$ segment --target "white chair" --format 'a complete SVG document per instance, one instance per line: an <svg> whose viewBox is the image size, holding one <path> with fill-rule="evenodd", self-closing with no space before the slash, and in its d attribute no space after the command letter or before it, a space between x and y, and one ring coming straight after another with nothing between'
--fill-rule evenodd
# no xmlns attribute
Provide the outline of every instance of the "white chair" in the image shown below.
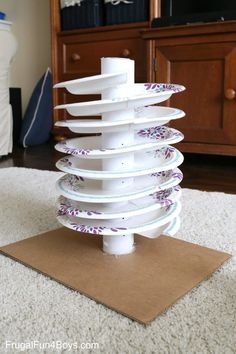
<svg viewBox="0 0 236 354"><path fill-rule="evenodd" d="M16 52L17 48L17 44L16 40L11 31L11 23L6 21L0 20L0 156L6 155L12 151L13 141L13 123L12 110L11 106L9 102L9 78L10 68L11 62Z"/></svg>

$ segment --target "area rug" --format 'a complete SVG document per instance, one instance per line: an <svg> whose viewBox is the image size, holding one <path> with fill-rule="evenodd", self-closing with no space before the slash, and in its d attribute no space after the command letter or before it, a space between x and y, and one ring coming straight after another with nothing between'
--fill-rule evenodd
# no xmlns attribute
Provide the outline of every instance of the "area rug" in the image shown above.
<svg viewBox="0 0 236 354"><path fill-rule="evenodd" d="M88 352L112 354L165 353L207 353L222 354L235 353L236 343L235 329L236 325L236 262L234 257L211 277L185 296L147 327L126 318L76 292L71 290L40 274L0 254L0 352L17 353L22 349L30 353L84 353ZM1 207L0 220L0 246L5 245L61 226L55 219L55 202L56 198L55 181L62 175L61 173L20 168L2 168L0 172ZM184 189L183 194L182 226L176 237L205 246L234 254L236 250L236 195L212 192L201 192L196 190Z"/></svg>

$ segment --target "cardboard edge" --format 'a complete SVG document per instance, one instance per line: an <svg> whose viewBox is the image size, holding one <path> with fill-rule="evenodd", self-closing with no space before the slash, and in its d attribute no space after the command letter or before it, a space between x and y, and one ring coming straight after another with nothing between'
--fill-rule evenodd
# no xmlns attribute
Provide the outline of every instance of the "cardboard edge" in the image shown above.
<svg viewBox="0 0 236 354"><path fill-rule="evenodd" d="M151 238L147 238L149 241L154 240L158 238L163 238L173 239L182 243L185 243L191 245L202 247L209 250L219 252L221 253L229 256L232 257L232 255L226 252L203 245L175 237L163 235L162 234L157 237L153 239ZM63 229L68 230L66 227L60 227L58 228L57 228L46 231L41 232L38 234L24 238L24 239L9 243L9 244L2 246L0 246L0 252L4 253L4 248L6 248L14 244L18 244L27 240L29 240L39 236L42 236L47 233L52 232L58 231ZM88 234L90 233L78 232L84 235L88 235L88 237L92 237L95 235ZM142 237L143 239L143 236L136 233L135 232L134 236ZM103 237L103 235L97 235L95 236L101 237ZM76 232L75 230L74 232L78 234L77 230ZM121 256L118 257L122 257L122 254ZM72 231L74 230L69 230Z"/></svg>
<svg viewBox="0 0 236 354"><path fill-rule="evenodd" d="M109 306L103 302L99 300L99 301L95 298L85 292L80 291L67 284L63 282L32 266L31 265L20 260L4 251L1 247L0 249L0 254L15 261L20 264L35 271L39 274L41 274L50 279L64 286L69 289L79 293L85 296L94 301L98 304L102 304L105 307L111 310L112 310L118 314L122 315L145 326L150 324L159 316L164 314L169 308L175 304L188 293L192 291L195 288L199 286L202 282L207 280L208 279L227 261L228 261L232 258L231 254L215 250L218 252L220 252L226 255L226 259L219 263L210 274L209 274L181 295L169 305L160 312L153 317L149 318L145 321L141 321L141 320L136 318L121 311L117 311L117 309L113 307ZM186 242L190 244L192 243L190 242ZM182 240L177 239L181 242ZM197 243L196 246L199 246Z"/></svg>
<svg viewBox="0 0 236 354"><path fill-rule="evenodd" d="M115 312L120 315L122 315L129 318L130 319L143 325L145 325L152 321L151 319L149 322L143 322L140 320L121 311L117 311L117 309L109 306L101 301L94 298L90 295L85 292L80 291L65 283L55 278L50 276L46 273L37 269L30 265L24 262L19 260L13 256L4 252L0 247L0 254L15 261L20 264L27 268L37 272L38 274L42 274L43 275L47 278L52 280L61 285L62 285L68 289L72 290L94 301L98 304L102 304L105 307Z"/></svg>
<svg viewBox="0 0 236 354"><path fill-rule="evenodd" d="M204 245L193 242L188 241L186 240L171 236L161 235L157 237L159 238L162 237L170 239L174 239L176 241L180 241L178 242L185 243L191 245L193 245L197 247L201 247L207 249L211 251L220 252L222 254L228 255L230 259L233 256L230 253L223 251L219 249L215 249ZM139 235L137 236L142 237L141 235L137 234L134 235ZM0 249L1 251L1 246Z"/></svg>
<svg viewBox="0 0 236 354"><path fill-rule="evenodd" d="M158 313L158 315L153 317L152 319L144 323L149 324L157 318L157 316L164 314L169 308L175 304L182 298L183 298L194 289L197 288L204 282L211 278L222 266L224 264L229 261L232 257L232 255L228 253L222 252L223 253L228 256L227 257L227 258L220 263L218 264L220 265L216 266L212 272L203 278L190 289L188 290L180 296L173 302L162 311ZM221 252L220 250L219 252Z"/></svg>
<svg viewBox="0 0 236 354"><path fill-rule="evenodd" d="M6 245L0 246L0 252L4 252L4 248L5 248L14 244L18 244L34 238L40 236L44 236L42 235L46 234L50 232L54 232L64 228L60 227L58 228L52 229L47 231L39 232L41 233L31 236L27 237L27 236L23 239L16 241L10 243Z"/></svg>

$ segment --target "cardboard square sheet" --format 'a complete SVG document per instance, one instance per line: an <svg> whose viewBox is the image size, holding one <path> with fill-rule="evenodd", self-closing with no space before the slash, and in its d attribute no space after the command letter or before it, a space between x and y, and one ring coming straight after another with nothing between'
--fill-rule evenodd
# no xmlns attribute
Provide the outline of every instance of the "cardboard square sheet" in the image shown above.
<svg viewBox="0 0 236 354"><path fill-rule="evenodd" d="M29 238L0 248L2 253L38 271L116 311L146 325L153 320L181 297L206 278L213 272L225 261L231 257L229 254L207 248L170 237L162 236L156 239L152 239L136 236L136 250L133 254L116 257L102 253L102 237L94 236L73 231L66 228L61 228Z"/></svg>

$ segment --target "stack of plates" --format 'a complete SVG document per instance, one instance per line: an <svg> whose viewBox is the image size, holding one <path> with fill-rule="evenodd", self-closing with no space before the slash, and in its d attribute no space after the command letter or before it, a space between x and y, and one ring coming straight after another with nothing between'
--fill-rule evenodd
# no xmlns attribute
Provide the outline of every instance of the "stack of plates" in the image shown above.
<svg viewBox="0 0 236 354"><path fill-rule="evenodd" d="M178 150L170 145L177 143L183 139L183 135L175 129L165 126L169 121L184 117L184 112L178 109L151 105L160 103L170 98L172 94L183 91L184 87L179 85L149 83L129 85L129 96L127 97L61 105L55 109L66 109L72 116L102 116L107 113L129 110L134 110L135 114L125 119L108 120L102 119L79 119L59 121L55 125L69 128L72 132L81 133L102 133L98 136L76 138L61 142L56 145L57 150L67 155L57 162L57 168L66 173L57 183L57 188L60 194L57 205L58 220L66 227L79 231L94 234L109 235L126 235L136 233L149 238L157 237L161 234L174 235L178 229L180 224L179 214L181 209L180 199L181 191L179 185L183 176L178 167L183 161L183 156ZM126 73L105 74L61 83L54 86L58 88L63 87L73 94L97 94L114 87L127 89L126 80ZM132 133L132 138L128 144L117 147L104 146L103 134L110 134L119 136L128 131ZM110 159L120 159L132 156L132 163L119 170L107 168L105 163ZM120 187L113 189L104 187L108 181L120 183Z"/></svg>

